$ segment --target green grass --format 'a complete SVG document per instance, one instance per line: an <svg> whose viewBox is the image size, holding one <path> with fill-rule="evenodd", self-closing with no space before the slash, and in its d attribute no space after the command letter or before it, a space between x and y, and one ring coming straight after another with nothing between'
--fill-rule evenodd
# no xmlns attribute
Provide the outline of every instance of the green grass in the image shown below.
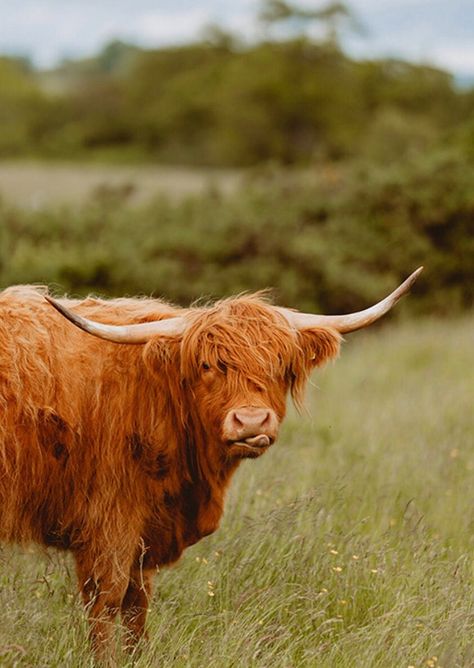
<svg viewBox="0 0 474 668"><path fill-rule="evenodd" d="M136 663L136 667L274 667L348 668L428 666L451 668L474 665L474 486L474 370L472 346L473 318L453 322L437 320L387 325L381 329L348 337L340 360L315 376L307 398L309 415L298 416L291 412L277 445L263 458L243 464L233 484L221 530L187 551L178 566L160 573L149 619L150 641ZM87 630L75 588L72 563L62 555L5 549L0 555L0 666L92 666L87 647Z"/></svg>

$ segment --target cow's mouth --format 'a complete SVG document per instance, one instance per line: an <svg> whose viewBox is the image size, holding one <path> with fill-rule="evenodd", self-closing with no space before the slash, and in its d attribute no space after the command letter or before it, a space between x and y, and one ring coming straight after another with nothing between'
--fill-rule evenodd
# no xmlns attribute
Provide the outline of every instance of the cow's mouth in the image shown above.
<svg viewBox="0 0 474 668"><path fill-rule="evenodd" d="M254 457L258 456L264 452L274 441L275 439L266 434L260 434L245 439L233 440L228 441L228 445L232 447L238 447L241 451L241 456Z"/></svg>

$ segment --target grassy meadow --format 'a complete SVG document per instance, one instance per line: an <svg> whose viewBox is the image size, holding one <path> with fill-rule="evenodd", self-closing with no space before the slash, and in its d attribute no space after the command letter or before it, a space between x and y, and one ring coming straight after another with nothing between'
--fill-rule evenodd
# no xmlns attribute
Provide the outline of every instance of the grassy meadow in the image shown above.
<svg viewBox="0 0 474 668"><path fill-rule="evenodd" d="M0 189L1 199L7 203L21 208L34 210L48 206L77 205L107 193L121 194L134 204L139 204L164 194L172 199L201 194L212 187L222 193L232 192L238 184L240 174L238 170L224 169L197 169L182 167L151 165L121 165L84 163L4 160L0 162Z"/></svg>
<svg viewBox="0 0 474 668"><path fill-rule="evenodd" d="M137 668L301 667L321 668L418 667L456 668L474 665L474 442L474 370L472 346L473 318L466 317L455 320L414 320L406 323L386 322L383 328L348 336L340 360L314 375L308 394L306 415L299 416L291 410L278 443L261 460L244 462L234 480L220 531L189 549L178 565L159 574L149 619L150 640L134 664ZM87 629L75 586L72 564L64 555L4 548L0 555L0 666L93 666L87 647ZM122 656L120 665L131 666L133 661Z"/></svg>

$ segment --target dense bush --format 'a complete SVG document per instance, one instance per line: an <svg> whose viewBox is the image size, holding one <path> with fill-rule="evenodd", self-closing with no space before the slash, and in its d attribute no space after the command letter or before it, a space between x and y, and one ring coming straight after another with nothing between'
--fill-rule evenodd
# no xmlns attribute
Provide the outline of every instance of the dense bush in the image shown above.
<svg viewBox="0 0 474 668"><path fill-rule="evenodd" d="M359 308L379 298L419 264L426 264L426 271L416 288L417 299L408 300L411 308L445 311L470 307L473 301L474 271L474 168L452 153L381 169L364 165L290 174L272 170L252 172L240 192L225 196L214 191L175 203L162 198L136 208L127 204L125 191L104 190L84 206L27 211L3 206L0 210L0 281L2 285L24 282L46 282L73 293L132 294L155 294L183 304L201 296L218 296L274 286L279 301L298 308L340 311Z"/></svg>

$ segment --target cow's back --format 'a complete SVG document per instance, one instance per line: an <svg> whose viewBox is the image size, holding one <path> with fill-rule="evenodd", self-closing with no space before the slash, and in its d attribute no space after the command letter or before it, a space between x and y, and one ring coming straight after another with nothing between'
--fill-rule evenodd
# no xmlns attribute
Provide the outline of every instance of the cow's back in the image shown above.
<svg viewBox="0 0 474 668"><path fill-rule="evenodd" d="M0 540L19 542L33 541L65 547L99 532L98 524L102 522L104 532L117 533L119 529L114 523L130 522L132 508L141 516L144 504L144 472L131 454L131 437L144 421L150 439L168 441L160 407L160 382L148 383L140 346L121 346L99 340L75 328L51 308L37 287L19 286L0 292ZM112 323L138 322L172 315L176 310L158 300L138 299L101 300L65 301L85 316ZM76 536L78 526L82 528L82 536Z"/></svg>

